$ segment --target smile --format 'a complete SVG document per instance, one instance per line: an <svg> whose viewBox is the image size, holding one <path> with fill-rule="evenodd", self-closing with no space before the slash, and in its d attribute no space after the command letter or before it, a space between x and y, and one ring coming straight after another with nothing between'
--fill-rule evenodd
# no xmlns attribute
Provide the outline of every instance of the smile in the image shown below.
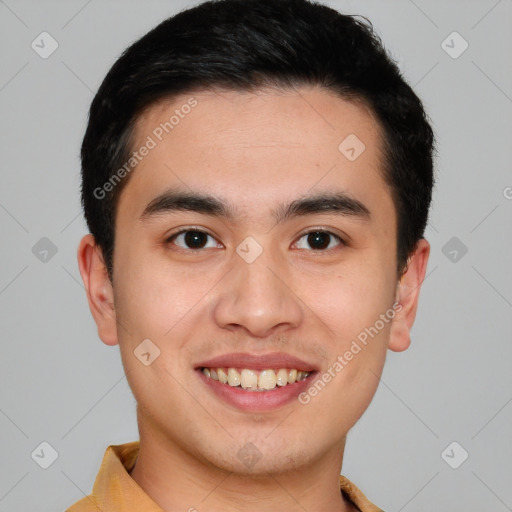
<svg viewBox="0 0 512 512"><path fill-rule="evenodd" d="M296 382L300 382L308 378L311 373L295 369L286 369L288 368L258 370L245 368L241 369L233 368L207 368L205 367L200 370L208 378L235 388L237 387L247 391L257 391L261 392L273 390L277 387L283 387Z"/></svg>

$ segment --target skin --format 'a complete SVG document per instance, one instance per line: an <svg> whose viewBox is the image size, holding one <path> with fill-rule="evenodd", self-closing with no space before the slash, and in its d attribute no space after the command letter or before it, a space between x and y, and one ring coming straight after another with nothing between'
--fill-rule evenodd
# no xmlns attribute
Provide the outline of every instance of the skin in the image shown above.
<svg viewBox="0 0 512 512"><path fill-rule="evenodd" d="M100 249L89 234L82 239L78 251L79 266L100 339L108 345L119 344L127 379L136 398L141 448L132 477L159 506L168 511L198 510L221 511L340 511L357 510L340 495L339 478L347 432L366 410L376 390L388 350L399 351L407 349L429 254L429 242L420 240L410 258L406 272L401 277L396 274L396 213L389 189L382 177L381 133L378 123L362 105L350 103L317 87L284 91L268 90L256 92L202 91L152 106L138 119L133 147L138 149L155 128L193 95L199 104L140 162L121 193L116 216L113 284L109 281ZM230 352L268 353L281 350L317 365L325 372L360 334L398 301L402 309L306 406L295 401L269 412L245 413L213 396L197 376L193 367L202 360ZM276 224L271 212L279 205L311 193L340 190L363 203L371 213L369 219L333 213L315 213ZM141 221L143 210L159 194L174 187L214 195L235 207L237 214L230 220L191 211L169 212ZM166 243L171 234L191 226L209 233L206 249L190 249L182 237ZM328 236L329 249L313 249L304 233L320 227L345 238L346 244ZM250 265L237 254L236 247L249 235L258 241L264 252ZM355 134L367 147L355 161L349 161L337 148L349 134ZM144 366L132 352L147 337L162 351L150 366ZM263 454L260 460L249 469L236 455L250 441Z"/></svg>

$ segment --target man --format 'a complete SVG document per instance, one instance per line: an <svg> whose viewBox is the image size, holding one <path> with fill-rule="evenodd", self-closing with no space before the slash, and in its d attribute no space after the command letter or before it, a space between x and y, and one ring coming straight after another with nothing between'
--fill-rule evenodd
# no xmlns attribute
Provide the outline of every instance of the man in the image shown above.
<svg viewBox="0 0 512 512"><path fill-rule="evenodd" d="M346 434L366 410L376 390L388 350L401 351L408 347L430 248L423 236L432 193L433 135L421 103L382 48L369 25L321 5L302 0L225 0L204 3L166 20L128 49L110 70L93 101L82 149L82 201L91 233L83 237L78 250L79 267L100 338L108 345L119 345L127 379L136 399L140 442L108 447L92 492L67 511L123 511L379 511L341 472Z"/></svg>

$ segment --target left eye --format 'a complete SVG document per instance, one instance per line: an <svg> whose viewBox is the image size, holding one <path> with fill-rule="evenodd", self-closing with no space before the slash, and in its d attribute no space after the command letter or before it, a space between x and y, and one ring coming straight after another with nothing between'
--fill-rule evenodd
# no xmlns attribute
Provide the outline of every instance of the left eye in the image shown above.
<svg viewBox="0 0 512 512"><path fill-rule="evenodd" d="M308 244L314 250L321 250L330 249L337 245L343 245L343 240L338 236L330 232L318 230L312 231L303 235L295 245L300 249L309 249L303 245ZM332 244L333 240L337 241L337 244ZM301 239L302 240L306 241L301 243Z"/></svg>

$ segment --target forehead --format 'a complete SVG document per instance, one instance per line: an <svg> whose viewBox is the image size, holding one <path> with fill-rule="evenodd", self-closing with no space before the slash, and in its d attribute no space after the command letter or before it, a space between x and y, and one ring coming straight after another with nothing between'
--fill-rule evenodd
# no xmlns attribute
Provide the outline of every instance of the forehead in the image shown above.
<svg viewBox="0 0 512 512"><path fill-rule="evenodd" d="M389 193L382 177L381 130L373 115L362 103L350 102L320 88L310 87L287 91L263 90L255 92L239 92L222 90L194 92L152 105L138 118L134 131L132 150L136 151L145 146L152 147L137 164L120 199L119 212L123 203L133 209L145 207L142 203L161 193L162 189L174 186L227 197L243 212L262 212L271 203L281 202L288 197L293 199L315 189L328 190L331 186L359 194L361 200L377 191Z"/></svg>

